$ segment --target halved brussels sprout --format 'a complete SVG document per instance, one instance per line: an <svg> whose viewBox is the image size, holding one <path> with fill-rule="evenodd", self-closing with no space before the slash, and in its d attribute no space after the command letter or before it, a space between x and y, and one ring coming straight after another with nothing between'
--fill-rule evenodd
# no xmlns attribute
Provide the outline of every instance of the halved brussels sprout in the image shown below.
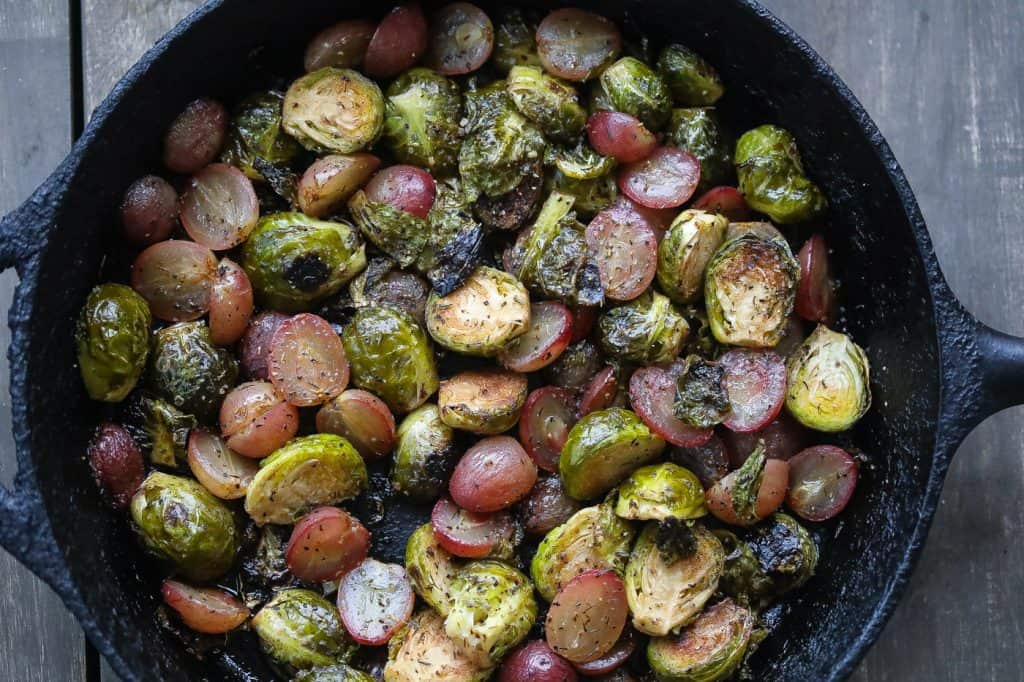
<svg viewBox="0 0 1024 682"><path fill-rule="evenodd" d="M867 412L871 403L869 361L863 349L845 335L820 324L787 360L788 387L785 406L791 415L807 427L823 432L837 432L849 429Z"/></svg>
<svg viewBox="0 0 1024 682"><path fill-rule="evenodd" d="M647 649L647 659L659 682L715 682L729 678L741 664L746 654L755 622L752 612L728 599L724 599L707 609L677 636L651 639Z"/></svg>
<svg viewBox="0 0 1024 682"><path fill-rule="evenodd" d="M734 171L733 162L734 140L728 132L714 108L708 107L673 109L668 134L668 141L678 148L691 153L700 161L701 173L699 192L714 186L729 184Z"/></svg>
<svg viewBox="0 0 1024 682"><path fill-rule="evenodd" d="M359 190L349 199L348 208L351 216L365 238L379 249L398 262L401 267L408 267L414 263L428 244L430 231L426 220L385 202L371 200L364 190Z"/></svg>
<svg viewBox="0 0 1024 682"><path fill-rule="evenodd" d="M528 393L527 379L525 375L514 372L494 369L496 370L469 371L458 374L441 383L438 398L441 420L449 426L481 435L500 434L517 424Z"/></svg>
<svg viewBox="0 0 1024 682"><path fill-rule="evenodd" d="M750 231L728 242L712 257L706 269L705 286L705 300L709 321L715 337L720 343L748 347L774 347L784 334L787 320L793 308L799 277L799 266L784 240L762 239Z"/></svg>
<svg viewBox="0 0 1024 682"><path fill-rule="evenodd" d="M776 126L765 125L745 133L737 143L734 160L739 181L739 187L750 207L767 215L776 223L787 224L812 220L823 214L827 208L827 200L819 187L806 177L796 141L789 132Z"/></svg>
<svg viewBox="0 0 1024 682"><path fill-rule="evenodd" d="M662 49L656 67L668 85L677 104L686 107L711 106L724 95L724 87L716 70L702 58L687 47L677 44L671 44Z"/></svg>
<svg viewBox="0 0 1024 682"><path fill-rule="evenodd" d="M674 301L681 303L693 303L699 300L704 284L705 270L710 260L723 243L725 233L729 223L725 216L694 210L686 210L676 217L659 245L658 252L657 281L663 292Z"/></svg>
<svg viewBox="0 0 1024 682"><path fill-rule="evenodd" d="M481 87L470 88L464 95L465 119L462 123L463 130L467 132L476 132L492 125L497 118L502 114L509 111L516 112L514 105L508 96L505 80L498 80Z"/></svg>
<svg viewBox="0 0 1024 682"><path fill-rule="evenodd" d="M337 292L366 266L365 247L356 229L347 223L316 220L297 211L267 215L261 219L243 246L241 264L249 278L262 306L280 311L297 312L311 309L317 302Z"/></svg>
<svg viewBox="0 0 1024 682"><path fill-rule="evenodd" d="M718 363L708 361L697 355L688 356L677 380L675 399L673 403L673 412L677 418L698 429L711 428L720 423L729 414L731 407L730 399L724 383L725 377L725 368Z"/></svg>
<svg viewBox="0 0 1024 682"><path fill-rule="evenodd" d="M495 29L495 43L492 61L499 71L506 73L515 66L541 66L542 63L537 53L535 36L537 27L536 22L528 22L519 8L506 8L498 13Z"/></svg>
<svg viewBox="0 0 1024 682"><path fill-rule="evenodd" d="M349 638L341 622L337 608L322 596L312 591L304 589L285 589L278 593L252 618L251 626L260 639L261 647L274 661L285 666L290 670L298 670L347 662L358 648Z"/></svg>
<svg viewBox="0 0 1024 682"><path fill-rule="evenodd" d="M766 605L783 594L804 584L813 575L818 559L817 546L804 527L789 515L779 512L745 532L741 538L726 530L717 530L716 534L725 549L726 555L724 571L721 580L721 590L735 599L759 608Z"/></svg>
<svg viewBox="0 0 1024 682"><path fill-rule="evenodd" d="M154 334L149 371L149 383L155 392L172 405L203 420L213 417L228 391L234 386L239 370L238 362L232 353L213 344L209 329L203 321L195 321L175 324L160 330Z"/></svg>
<svg viewBox="0 0 1024 682"><path fill-rule="evenodd" d="M325 67L300 77L290 85L285 96L283 107L283 128L306 148L315 152L335 152L346 154L359 151L372 145L380 135L384 122L385 106L382 93L375 82L354 70Z"/></svg>
<svg viewBox="0 0 1024 682"><path fill-rule="evenodd" d="M692 538L686 552L666 541L658 523L650 523L645 527L633 549L625 571L626 594L635 629L652 636L665 636L670 632L693 621L716 590L724 567L725 554L720 542L711 532L698 523L691 527Z"/></svg>
<svg viewBox="0 0 1024 682"><path fill-rule="evenodd" d="M631 520L664 520L669 518L686 519L695 519L707 514L704 490L697 476L686 468L673 463L661 463L642 467L633 472L619 487L615 510L620 517Z"/></svg>
<svg viewBox="0 0 1024 682"><path fill-rule="evenodd" d="M633 300L602 312L598 325L602 348L610 356L621 360L649 364L654 364L672 361L679 353L689 333L689 326L667 297L650 289Z"/></svg>
<svg viewBox="0 0 1024 682"><path fill-rule="evenodd" d="M77 321L76 332L77 355L82 379L91 399L109 402L121 402L135 386L145 366L149 348L149 334L152 318L148 303L130 287L120 284L106 283L92 289Z"/></svg>
<svg viewBox="0 0 1024 682"><path fill-rule="evenodd" d="M245 510L259 526L267 523L291 524L306 511L316 506L336 504L356 496L366 487L368 475L363 459L348 441L334 434L314 434L294 439L261 462L261 467L249 487L245 500Z"/></svg>
<svg viewBox="0 0 1024 682"><path fill-rule="evenodd" d="M295 139L285 133L282 127L282 108L284 96L280 92L268 91L254 94L246 98L238 105L231 122L224 151L220 157L223 161L237 167L253 180L265 179L256 165L267 164L286 167L300 154L302 149Z"/></svg>
<svg viewBox="0 0 1024 682"><path fill-rule="evenodd" d="M497 665L506 653L526 637L537 618L537 605L533 595L533 586L527 576L505 563L493 560L481 560L468 563L458 574L452 584L453 604L445 619L445 631L463 655L471 659L481 668Z"/></svg>
<svg viewBox="0 0 1024 682"><path fill-rule="evenodd" d="M368 674L344 664L339 663L332 665L307 669L299 672L296 676L292 678L291 682L374 682L375 678Z"/></svg>
<svg viewBox="0 0 1024 682"><path fill-rule="evenodd" d="M549 175L546 184L547 189L551 192L557 192L571 196L574 201L574 206L581 215L592 216L613 204L619 195L619 189L615 174L610 172L600 176L588 179L575 179L557 169Z"/></svg>
<svg viewBox="0 0 1024 682"><path fill-rule="evenodd" d="M395 491L419 502L432 502L445 490L459 453L455 443L455 435L453 429L442 421L438 407L432 404L425 404L406 416L399 425L396 433L397 443L394 456L394 466L391 477Z"/></svg>
<svg viewBox="0 0 1024 682"><path fill-rule="evenodd" d="M786 241L784 236L775 226L768 222L758 221L751 221L749 222L730 222L725 233L725 242L729 242L743 235L750 235L768 241Z"/></svg>
<svg viewBox="0 0 1024 682"><path fill-rule="evenodd" d="M148 450L150 461L154 464L174 469L187 460L187 448L189 433L199 424L194 416L180 411L168 403L145 394L137 394L128 404L124 426L128 430L136 444L143 450Z"/></svg>
<svg viewBox="0 0 1024 682"><path fill-rule="evenodd" d="M549 532L539 546L531 562L531 574L537 590L546 600L551 601L563 586L578 575L590 570L612 569L621 574L625 568L635 534L631 525L617 516L609 503L580 509L568 521Z"/></svg>
<svg viewBox="0 0 1024 682"><path fill-rule="evenodd" d="M385 305L376 307L365 307L357 310L341 334L354 385L369 391L384 400L395 413L407 413L424 403L438 388L439 382L432 345L423 329L406 313L400 309Z"/></svg>
<svg viewBox="0 0 1024 682"><path fill-rule="evenodd" d="M431 607L442 616L447 616L451 609L453 601L453 583L460 568L460 562L438 543L431 524L427 523L414 530L407 543L405 557L405 567L414 591Z"/></svg>
<svg viewBox="0 0 1024 682"><path fill-rule="evenodd" d="M481 194L493 197L505 194L515 189L533 169L535 162L543 158L546 143L540 131L514 108L508 107L493 115L493 120L479 127L463 141L459 154L459 173L465 183L470 196L475 197Z"/></svg>
<svg viewBox="0 0 1024 682"><path fill-rule="evenodd" d="M576 500L592 499L608 491L640 466L657 457L665 448L665 441L651 431L635 413L620 407L588 413L573 426L562 449L559 464L559 471L566 493Z"/></svg>
<svg viewBox="0 0 1024 682"><path fill-rule="evenodd" d="M656 131L665 126L671 114L672 98L668 86L662 76L643 62L633 57L623 57L607 68L600 76L601 87L608 102L613 110L629 114L640 120L649 130Z"/></svg>
<svg viewBox="0 0 1024 682"><path fill-rule="evenodd" d="M134 525L146 548L158 556L174 563L179 573L189 580L204 581L218 577L231 568L238 550L239 540L232 513L222 502L194 480L153 471L142 483L131 502L131 514Z"/></svg>
<svg viewBox="0 0 1024 682"><path fill-rule="evenodd" d="M431 337L444 347L459 353L488 357L494 356L510 341L525 332L530 321L529 295L522 283L511 274L488 266L481 266L455 291L443 297L432 291L427 303L426 325Z"/></svg>
<svg viewBox="0 0 1024 682"><path fill-rule="evenodd" d="M485 240L486 232L475 218L472 206L465 197L460 180L448 179L437 184L437 197L427 217L430 228L427 247L418 257L416 267L426 274L437 293L442 296L450 294L462 284L485 259L486 244Z"/></svg>
<svg viewBox="0 0 1024 682"><path fill-rule="evenodd" d="M415 615L410 622L391 639L388 645L388 661L384 669L384 682L423 682L427 680L450 682L483 682L490 678L491 668L479 668L469 657L464 655L446 633L442 616L429 609L424 609Z"/></svg>
<svg viewBox="0 0 1024 682"><path fill-rule="evenodd" d="M434 174L448 174L455 170L459 151L459 122L461 118L462 100L458 85L441 74L426 68L415 68L406 72L393 81L387 90L386 118L384 124L384 139L398 161L427 168Z"/></svg>
<svg viewBox="0 0 1024 682"><path fill-rule="evenodd" d="M552 163L557 170L567 178L574 180L591 180L608 176L615 167L616 163L614 158L601 155L583 141L574 147L554 149L550 150L548 163Z"/></svg>
<svg viewBox="0 0 1024 682"><path fill-rule="evenodd" d="M508 94L519 111L549 136L562 141L568 141L581 134L587 119L586 112L577 100L577 92L571 85L546 74L539 66L520 66L516 65L509 71L506 84Z"/></svg>

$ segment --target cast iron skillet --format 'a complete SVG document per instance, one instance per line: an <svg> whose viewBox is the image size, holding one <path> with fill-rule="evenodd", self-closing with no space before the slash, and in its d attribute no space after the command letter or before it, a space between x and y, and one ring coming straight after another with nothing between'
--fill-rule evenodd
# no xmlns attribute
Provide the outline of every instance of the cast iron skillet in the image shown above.
<svg viewBox="0 0 1024 682"><path fill-rule="evenodd" d="M676 39L696 49L720 70L730 90L723 105L736 130L773 121L795 132L812 176L826 189L832 208L825 234L844 285L845 327L866 347L873 367L874 408L858 426L853 439L871 459L854 500L838 522L822 530L823 558L815 579L777 611L778 627L752 660L758 680L832 680L846 677L879 633L906 584L933 515L951 456L968 431L986 416L1024 399L1024 343L979 324L956 302L940 272L914 196L882 136L846 86L798 36L751 0L602 0L585 4L660 42ZM300 4L265 0L215 0L188 17L155 46L111 92L64 163L25 204L0 222L0 266L17 268L20 280L10 318L13 340L9 351L14 432L20 469L12 491L0 490L0 542L58 592L99 650L125 680L271 679L248 634L243 634L229 652L199 661L156 624L157 583L123 519L103 506L82 455L100 411L85 397L74 360L73 321L89 289L103 277L104 254L116 248L116 205L131 180L159 168L161 132L189 100L204 94L232 101L278 77L301 72L301 49L315 31L342 18L364 14L366 4L336 0L307 0ZM380 553L398 555L413 521L397 508L375 532Z"/></svg>

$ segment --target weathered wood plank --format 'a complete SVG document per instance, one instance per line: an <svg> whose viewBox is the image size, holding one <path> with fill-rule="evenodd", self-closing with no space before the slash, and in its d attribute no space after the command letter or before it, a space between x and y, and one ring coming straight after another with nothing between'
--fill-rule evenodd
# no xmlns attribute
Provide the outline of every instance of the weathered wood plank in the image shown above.
<svg viewBox="0 0 1024 682"><path fill-rule="evenodd" d="M69 23L67 0L40 0L28 3L17 0L0 0L0 139L0 214L14 208L45 178L70 148L72 136ZM85 641L79 628L53 592L6 553L0 551L0 638L0 679L26 681L85 680ZM0 362L0 479L9 486L17 470L11 428L8 365ZM0 327L0 348L6 349L11 339L5 320L17 280L13 270L0 274L0 313L5 321Z"/></svg>

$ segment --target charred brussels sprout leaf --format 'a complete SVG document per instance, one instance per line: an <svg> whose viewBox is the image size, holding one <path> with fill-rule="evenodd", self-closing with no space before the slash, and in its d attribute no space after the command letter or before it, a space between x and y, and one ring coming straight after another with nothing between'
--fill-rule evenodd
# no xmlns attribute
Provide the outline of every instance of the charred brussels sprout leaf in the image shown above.
<svg viewBox="0 0 1024 682"><path fill-rule="evenodd" d="M252 618L252 627L258 636L263 650L276 662L294 671L321 666L327 666L348 661L358 648L349 638L341 622L337 608L323 597L313 591L302 589L287 589L280 592Z"/></svg>
<svg viewBox="0 0 1024 682"><path fill-rule="evenodd" d="M427 303L426 324L431 337L445 348L460 353L485 357L495 356L509 341L526 332L530 320L529 296L523 284L509 273L482 265L455 291L443 297L432 291Z"/></svg>
<svg viewBox="0 0 1024 682"><path fill-rule="evenodd" d="M521 9L515 8L508 8L498 14L495 30L495 45L492 59L494 64L501 72L506 73L516 66L541 66L541 62L537 53L535 36L537 27L536 22L527 21Z"/></svg>
<svg viewBox="0 0 1024 682"><path fill-rule="evenodd" d="M703 487L696 475L685 468L672 463L663 463L641 467L633 472L619 487L615 510L620 517L631 520L695 519L707 514Z"/></svg>
<svg viewBox="0 0 1024 682"><path fill-rule="evenodd" d="M262 217L243 247L241 264L250 280L262 306L280 311L295 312L310 309L319 301L337 292L366 266L365 247L357 230L347 223L317 220L296 212L285 212Z"/></svg>
<svg viewBox="0 0 1024 682"><path fill-rule="evenodd" d="M373 144L380 135L384 123L385 107L383 95L375 82L353 70L325 67L303 76L293 82L286 93L283 105L283 128L306 148L315 152L335 152L347 154L361 150Z"/></svg>
<svg viewBox="0 0 1024 682"><path fill-rule="evenodd" d="M378 307L369 307L358 310L341 334L354 385L369 391L382 398L394 412L405 413L418 407L437 390L439 381L432 347L423 329L404 311L385 305Z"/></svg>
<svg viewBox="0 0 1024 682"><path fill-rule="evenodd" d="M607 177L615 167L615 162L613 158L600 155L584 142L582 142L571 148L552 148L549 152L547 162L551 164L566 178L574 180L593 180L599 178Z"/></svg>
<svg viewBox="0 0 1024 682"><path fill-rule="evenodd" d="M434 610L442 616L447 616L453 604L453 583L460 568L460 563L437 542L431 524L427 523L419 527L409 538L406 548L405 558L406 570L414 591Z"/></svg>
<svg viewBox="0 0 1024 682"><path fill-rule="evenodd" d="M747 542L737 537L733 532L723 529L714 531L725 551L725 566L720 582L720 590L725 594L740 602L758 608L768 604L779 595L772 577L762 568L758 559Z"/></svg>
<svg viewBox="0 0 1024 682"><path fill-rule="evenodd" d="M735 161L740 188L751 208L766 214L776 223L787 224L808 221L821 216L827 208L827 200L819 187L806 177L796 141L788 131L772 125L765 125L747 132L740 139L736 146Z"/></svg>
<svg viewBox="0 0 1024 682"><path fill-rule="evenodd" d="M419 255L416 265L427 276L436 292L443 297L450 294L464 282L485 259L485 231L475 218L459 182L453 179L438 184L436 198L427 219L430 228L427 246Z"/></svg>
<svg viewBox="0 0 1024 682"><path fill-rule="evenodd" d="M397 439L392 476L392 483L395 491L419 502L430 502L436 500L445 489L457 460L458 453L453 429L441 421L439 409L436 405L428 404L418 408L403 419L396 432Z"/></svg>
<svg viewBox="0 0 1024 682"><path fill-rule="evenodd" d="M723 591L734 598L757 607L763 606L785 593L802 585L813 575L818 559L817 546L804 528L789 515L778 513L750 529L740 538L727 531L721 530L717 532L727 554L721 585Z"/></svg>
<svg viewBox="0 0 1024 682"><path fill-rule="evenodd" d="M291 682L374 682L374 678L370 675L344 664L335 664L327 666L312 668L301 671L293 678Z"/></svg>
<svg viewBox="0 0 1024 682"><path fill-rule="evenodd" d="M690 356L677 380L676 398L673 405L675 416L690 425L701 429L713 427L721 422L729 412L731 408L729 397L723 383L725 373L724 368L713 362L709 362L698 356Z"/></svg>
<svg viewBox="0 0 1024 682"><path fill-rule="evenodd" d="M733 154L734 142L714 109L709 107L674 109L667 135L671 143L678 148L691 153L700 161L701 167L700 190L729 183L733 174Z"/></svg>
<svg viewBox="0 0 1024 682"><path fill-rule="evenodd" d="M258 166L264 164L285 171L302 151L301 146L282 129L282 112L283 96L280 92L269 91L249 96L240 103L232 119L222 160L241 169L246 175L255 180L266 179Z"/></svg>
<svg viewBox="0 0 1024 682"><path fill-rule="evenodd" d="M514 66L509 72L506 84L508 94L518 110L548 136L563 141L568 141L580 134L586 122L587 116L586 112L578 102L576 90L570 85L544 73L540 67L532 66Z"/></svg>
<svg viewBox="0 0 1024 682"><path fill-rule="evenodd" d="M863 350L847 336L820 325L787 360L788 386L786 401L787 410L802 424L818 431L837 432L849 429L866 413L871 404L869 360Z"/></svg>
<svg viewBox="0 0 1024 682"><path fill-rule="evenodd" d="M429 233L427 222L423 219L387 203L371 200L363 190L358 190L349 201L348 208L353 219L366 239L395 260L403 267L408 267L415 262L428 243Z"/></svg>
<svg viewBox="0 0 1024 682"><path fill-rule="evenodd" d="M647 647L647 659L659 682L715 682L730 678L744 660L753 631L755 620L752 611L726 599L706 609L696 620L677 635L652 639Z"/></svg>
<svg viewBox="0 0 1024 682"><path fill-rule="evenodd" d="M174 468L187 459L187 445L189 434L197 425L197 420L193 415L182 412L171 405L154 397L140 393L131 399L126 410L125 428L130 432L134 441L144 450L148 450L150 461L157 465Z"/></svg>
<svg viewBox="0 0 1024 682"><path fill-rule="evenodd" d="M512 191L496 197L479 196L473 204L474 213L479 220L489 228L499 230L519 230L534 216L542 200L544 179L542 165L538 161L526 175L521 183Z"/></svg>
<svg viewBox="0 0 1024 682"><path fill-rule="evenodd" d="M689 332L687 323L666 296L649 289L636 299L608 310L602 314L598 324L602 348L610 356L621 360L652 364L672 361L678 354Z"/></svg>
<svg viewBox="0 0 1024 682"><path fill-rule="evenodd" d="M238 547L238 538L232 513L222 502L193 480L154 471L146 478L132 499L131 513L135 528L147 549L160 557L172 561L182 575L190 580L206 581L223 575L233 564Z"/></svg>
<svg viewBox="0 0 1024 682"><path fill-rule="evenodd" d="M749 231L726 243L712 258L706 270L705 285L705 302L710 325L716 339L723 344L752 347L774 347L784 335L788 318L793 308L799 277L799 266L785 241L781 239L765 239Z"/></svg>
<svg viewBox="0 0 1024 682"><path fill-rule="evenodd" d="M659 245L658 253L657 280L662 290L675 301L681 303L692 303L699 300L704 284L706 266L723 242L729 220L724 216L688 209L677 216Z"/></svg>
<svg viewBox="0 0 1024 682"><path fill-rule="evenodd" d="M108 283L97 286L90 293L77 321L76 332L77 355L82 378L90 398L107 402L118 402L124 399L136 384L145 366L149 348L149 332L152 318L147 302L131 288L125 285Z"/></svg>
<svg viewBox="0 0 1024 682"><path fill-rule="evenodd" d="M215 415L228 391L234 386L239 371L238 362L231 352L213 345L208 327L201 321L174 324L154 333L149 372L149 384L158 395L177 408L205 420Z"/></svg>
<svg viewBox="0 0 1024 682"><path fill-rule="evenodd" d="M724 93L724 87L716 70L701 57L688 48L678 44L672 44L662 49L655 67L665 80L677 104L686 107L712 106Z"/></svg>
<svg viewBox="0 0 1024 682"><path fill-rule="evenodd" d="M414 68L398 77L388 88L384 132L384 140L400 162L428 168L435 174L450 174L456 168L460 142L459 129L462 107L462 99L457 83L427 68Z"/></svg>
<svg viewBox="0 0 1024 682"><path fill-rule="evenodd" d="M629 114L637 118L650 130L654 131L662 129L668 121L671 114L672 100L668 86L662 76L643 62L633 57L623 57L609 67L601 74L600 81L604 95L613 110Z"/></svg>
<svg viewBox="0 0 1024 682"><path fill-rule="evenodd" d="M494 119L480 126L464 140L459 153L459 171L469 193L474 197L482 194L493 197L505 194L515 189L532 170L536 161L543 158L546 144L542 133L513 107L505 107L493 115L486 111L477 114L484 119ZM501 105L489 104L496 108Z"/></svg>
<svg viewBox="0 0 1024 682"><path fill-rule="evenodd" d="M442 616L430 609L424 609L415 615L410 622L391 639L388 646L388 661L384 669L384 682L422 682L426 680L434 680L448 682L483 682L491 677L491 668L481 668L460 650L446 633Z"/></svg>
<svg viewBox="0 0 1024 682"><path fill-rule="evenodd" d="M756 503L763 479L767 459L763 440L758 445L748 457L744 463L736 472L734 481L729 492L731 505L738 520L747 525L751 525L757 522L759 518L756 512Z"/></svg>

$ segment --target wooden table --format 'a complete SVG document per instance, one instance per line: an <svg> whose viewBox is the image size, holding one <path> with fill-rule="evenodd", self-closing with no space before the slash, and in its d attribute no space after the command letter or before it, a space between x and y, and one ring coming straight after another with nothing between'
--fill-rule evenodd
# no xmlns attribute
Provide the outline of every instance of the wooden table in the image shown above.
<svg viewBox="0 0 1024 682"><path fill-rule="evenodd" d="M766 4L807 39L832 64L873 115L906 170L927 218L940 260L955 292L981 320L1007 332L1024 335L1024 164L1024 4L1019 0L764 0ZM1019 408L991 418L968 438L954 462L923 558L900 608L854 677L857 681L950 680L1024 680L1024 457L1024 425ZM0 0L0 213L17 206L63 157L90 114L118 79L155 40L201 2L187 0ZM0 555L0 681L115 681L54 594L6 554ZM6 362L0 364L0 480L8 484L14 475ZM0 302L5 313L16 277L11 271L0 275ZM0 346L7 347L10 333L0 328Z"/></svg>

